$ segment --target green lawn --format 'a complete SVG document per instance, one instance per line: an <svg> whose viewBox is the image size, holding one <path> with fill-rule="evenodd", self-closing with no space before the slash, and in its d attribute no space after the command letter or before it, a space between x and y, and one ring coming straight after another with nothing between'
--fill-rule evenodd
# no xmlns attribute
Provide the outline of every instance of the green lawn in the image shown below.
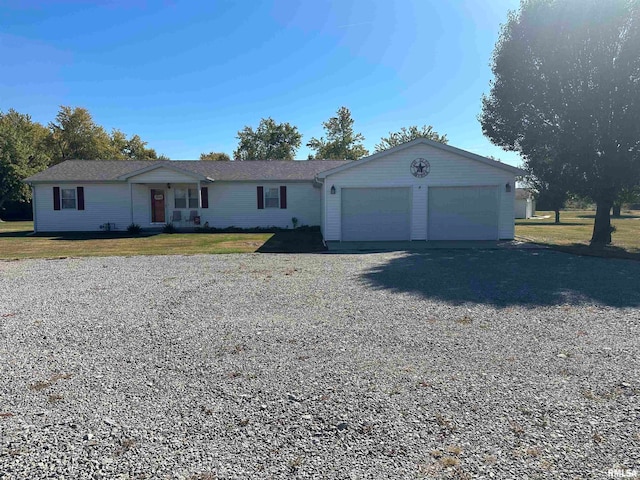
<svg viewBox="0 0 640 480"><path fill-rule="evenodd" d="M221 234L199 233L151 234L136 236L113 232L75 233L32 235L33 222L0 222L0 259L47 258L90 256L194 254L243 253L259 251L272 237L274 233L245 233Z"/></svg>
<svg viewBox="0 0 640 480"><path fill-rule="evenodd" d="M525 220L516 220L516 237L552 246L560 249L577 253L640 259L640 211L623 211L621 218L612 218L612 224L617 228L612 237L613 244L603 250L595 251L587 247L592 234L595 212L591 210L567 210L560 213L561 224L554 225L554 212L535 212L538 217L543 216L549 218L537 218Z"/></svg>

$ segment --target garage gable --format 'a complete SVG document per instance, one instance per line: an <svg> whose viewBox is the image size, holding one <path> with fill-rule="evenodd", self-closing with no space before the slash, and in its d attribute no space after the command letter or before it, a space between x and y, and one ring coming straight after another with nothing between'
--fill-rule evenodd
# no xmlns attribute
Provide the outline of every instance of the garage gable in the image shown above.
<svg viewBox="0 0 640 480"><path fill-rule="evenodd" d="M526 175L525 171L507 164L485 157L445 144L424 138L420 138L415 140L369 156L353 162L319 173L317 178L322 179L337 173L347 170L360 167L365 164L387 157L392 157L408 149L413 149L417 146L427 147L425 151L439 150L448 154L469 160L508 172L515 175Z"/></svg>

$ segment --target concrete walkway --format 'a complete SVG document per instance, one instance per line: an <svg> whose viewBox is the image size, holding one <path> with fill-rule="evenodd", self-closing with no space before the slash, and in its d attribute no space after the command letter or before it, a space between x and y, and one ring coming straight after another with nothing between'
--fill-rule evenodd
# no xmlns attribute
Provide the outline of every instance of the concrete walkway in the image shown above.
<svg viewBox="0 0 640 480"><path fill-rule="evenodd" d="M342 253L353 252L374 252L407 251L417 252L437 249L536 249L546 249L546 246L533 243L515 240L495 241L419 241L396 241L344 242L330 241L326 242L327 247L330 252L338 252Z"/></svg>

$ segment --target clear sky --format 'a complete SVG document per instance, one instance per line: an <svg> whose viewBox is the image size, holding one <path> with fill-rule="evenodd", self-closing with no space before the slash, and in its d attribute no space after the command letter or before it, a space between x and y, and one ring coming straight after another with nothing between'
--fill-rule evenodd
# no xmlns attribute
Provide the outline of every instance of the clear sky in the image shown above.
<svg viewBox="0 0 640 480"><path fill-rule="evenodd" d="M140 135L151 147L173 159L197 158L201 152L222 151L231 155L237 144L236 133L246 125L256 127L263 116L296 125L304 137L296 158L306 159L309 150L305 145L312 136L323 136L322 124L342 105L350 108L357 130L366 136L365 146L371 151L381 137L404 126L430 124L441 134L447 133L451 145L483 155L493 155L516 166L520 157L494 146L483 136L478 119L482 94L489 91L491 53L508 11L518 8L519 0L307 0L163 1L115 0L99 2L65 1L0 0L0 111L13 108L44 124L54 119L60 105L86 107L101 126Z"/></svg>

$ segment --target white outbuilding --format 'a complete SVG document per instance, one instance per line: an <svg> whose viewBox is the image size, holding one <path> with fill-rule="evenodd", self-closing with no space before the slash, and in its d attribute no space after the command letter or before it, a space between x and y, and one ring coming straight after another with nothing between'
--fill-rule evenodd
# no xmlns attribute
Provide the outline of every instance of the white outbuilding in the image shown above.
<svg viewBox="0 0 640 480"><path fill-rule="evenodd" d="M515 219L527 219L531 218L535 215L536 205L535 199L532 192L530 190L522 188L517 188L515 198Z"/></svg>

